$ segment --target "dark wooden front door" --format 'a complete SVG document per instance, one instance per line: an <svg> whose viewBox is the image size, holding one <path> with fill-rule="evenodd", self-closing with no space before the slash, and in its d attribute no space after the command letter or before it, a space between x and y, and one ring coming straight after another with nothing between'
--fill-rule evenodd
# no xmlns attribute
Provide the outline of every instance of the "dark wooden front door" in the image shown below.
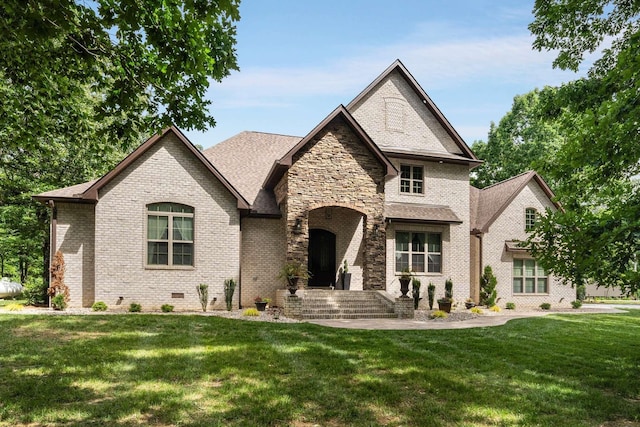
<svg viewBox="0 0 640 427"><path fill-rule="evenodd" d="M334 286L336 274L336 235L326 230L318 229L309 229L308 263L308 268L312 275L309 281L309 286Z"/></svg>

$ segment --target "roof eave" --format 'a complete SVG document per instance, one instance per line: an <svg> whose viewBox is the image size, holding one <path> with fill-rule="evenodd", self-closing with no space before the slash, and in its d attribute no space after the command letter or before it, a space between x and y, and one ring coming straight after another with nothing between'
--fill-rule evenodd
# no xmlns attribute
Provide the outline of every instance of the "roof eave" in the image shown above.
<svg viewBox="0 0 640 427"><path fill-rule="evenodd" d="M420 219L415 219L396 217L385 217L385 221L388 223L394 222L397 223L410 223L433 224L461 224L464 222L461 220L442 220Z"/></svg>

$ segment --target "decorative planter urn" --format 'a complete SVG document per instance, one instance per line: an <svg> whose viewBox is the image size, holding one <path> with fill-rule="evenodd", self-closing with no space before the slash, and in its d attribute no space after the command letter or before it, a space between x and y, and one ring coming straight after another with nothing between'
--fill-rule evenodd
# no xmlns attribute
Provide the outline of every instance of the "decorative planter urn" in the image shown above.
<svg viewBox="0 0 640 427"><path fill-rule="evenodd" d="M400 283L400 290L402 294L402 297L406 297L409 290L409 284L411 281L411 279L410 278L406 279L401 278L399 279Z"/></svg>

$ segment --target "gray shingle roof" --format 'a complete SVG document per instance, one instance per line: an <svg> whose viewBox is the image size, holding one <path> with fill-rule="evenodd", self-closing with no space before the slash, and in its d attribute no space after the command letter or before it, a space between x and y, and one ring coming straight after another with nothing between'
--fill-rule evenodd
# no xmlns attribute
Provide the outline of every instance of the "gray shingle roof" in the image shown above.
<svg viewBox="0 0 640 427"><path fill-rule="evenodd" d="M394 220L415 222L438 223L463 223L448 206L423 204L403 203L385 203L385 218L389 220Z"/></svg>

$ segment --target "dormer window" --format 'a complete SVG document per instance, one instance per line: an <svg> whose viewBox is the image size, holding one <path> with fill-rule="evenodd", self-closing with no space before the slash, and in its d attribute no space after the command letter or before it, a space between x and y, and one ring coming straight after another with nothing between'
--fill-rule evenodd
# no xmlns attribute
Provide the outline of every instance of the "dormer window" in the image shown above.
<svg viewBox="0 0 640 427"><path fill-rule="evenodd" d="M401 193L418 194L423 194L423 177L424 175L422 166L401 165L400 191Z"/></svg>
<svg viewBox="0 0 640 427"><path fill-rule="evenodd" d="M537 213L536 209L532 208L527 208L525 212L525 231L529 231L533 229L535 225Z"/></svg>

